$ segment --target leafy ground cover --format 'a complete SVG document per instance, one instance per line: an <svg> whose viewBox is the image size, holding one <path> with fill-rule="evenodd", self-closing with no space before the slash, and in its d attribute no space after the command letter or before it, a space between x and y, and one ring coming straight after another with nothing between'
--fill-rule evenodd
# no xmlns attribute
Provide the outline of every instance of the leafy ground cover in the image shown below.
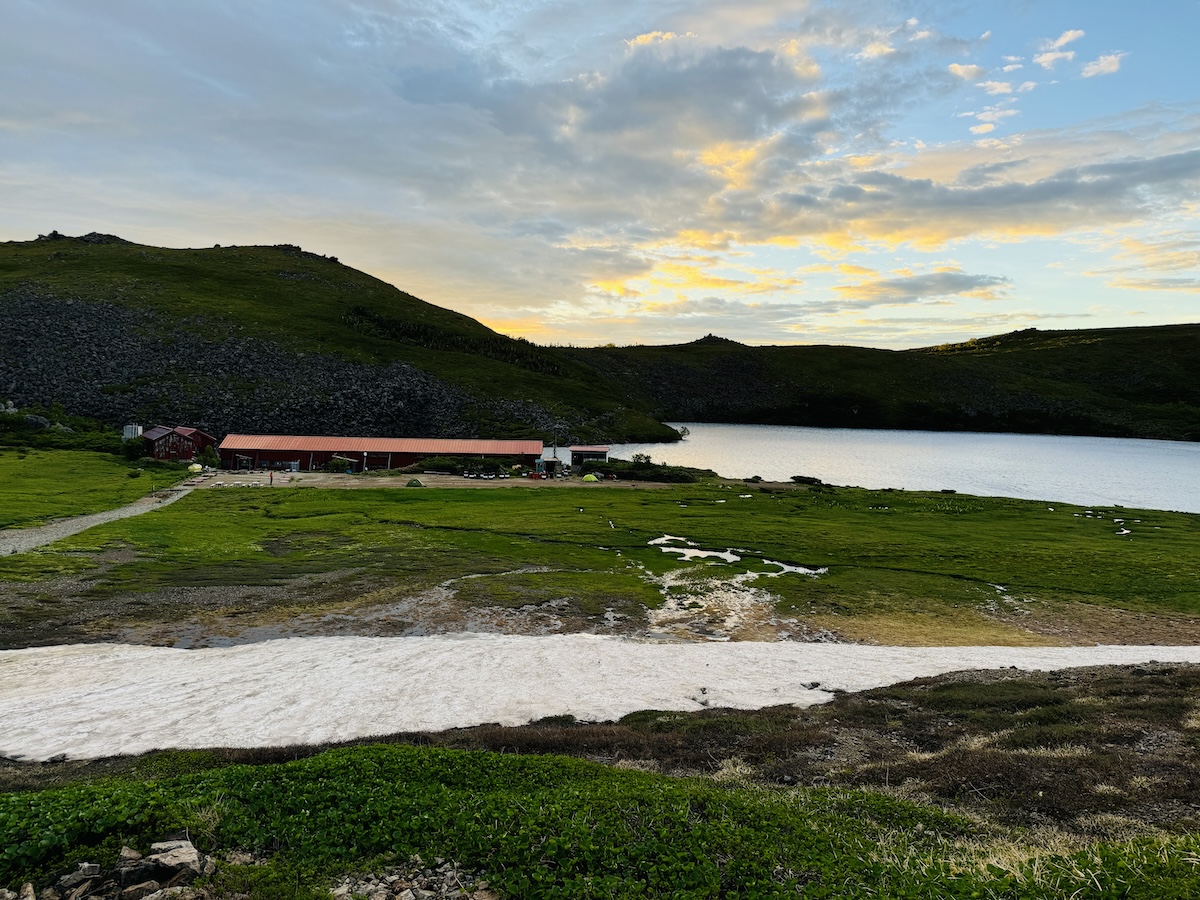
<svg viewBox="0 0 1200 900"><path fill-rule="evenodd" d="M671 483L696 483L705 479L715 479L719 477L714 471L655 463L646 454L634 454L632 459L628 461L613 457L605 461L586 461L581 468L582 475L592 474L632 481Z"/></svg>
<svg viewBox="0 0 1200 900"><path fill-rule="evenodd" d="M141 848L166 833L184 832L207 852L247 851L268 861L250 871L227 865L212 889L220 896L234 888L253 897L315 897L340 874L415 854L452 858L484 874L507 897L893 897L1080 898L1193 896L1200 887L1195 806L1197 666L1155 666L1042 673L960 673L838 698L825 708L681 713L646 711L601 726L551 720L516 729L490 727L394 737L390 743L346 747L158 752L143 757L43 764L0 762L0 884L54 877L82 859L110 861L122 843ZM1065 744L1045 731L1053 720L1071 726L1083 716L1091 727ZM624 763L615 767L553 754L566 753ZM640 770L685 772L687 778Z"/></svg>
<svg viewBox="0 0 1200 900"><path fill-rule="evenodd" d="M1177 513L1055 506L1026 501L914 492L707 483L644 489L603 485L538 491L525 488L332 491L308 488L201 490L153 514L107 524L33 553L0 558L0 584L9 601L0 608L0 627L12 647L40 630L70 627L76 640L109 637L120 624L235 613L245 622L267 623L335 607L359 612L450 583L459 608L554 603L568 630L598 630L597 616L610 608L635 626L672 598L696 604L700 616L715 587L750 586L762 593L746 596L801 626L851 639L903 644L1185 642L1200 638L1197 515ZM663 548L737 553L734 561L664 552ZM183 600L180 589L212 591ZM667 534L681 540L652 546ZM819 572L785 571L782 564Z"/></svg>
<svg viewBox="0 0 1200 900"><path fill-rule="evenodd" d="M52 450L0 447L0 481L5 487L0 493L0 528L38 524L48 519L93 513L127 504L151 492L153 486L162 488L179 480L180 472L175 468L158 466L148 460L132 465L110 453Z"/></svg>
<svg viewBox="0 0 1200 900"><path fill-rule="evenodd" d="M14 413L0 414L0 446L26 450L31 449L81 450L102 453L119 453L122 449L121 432L116 428L87 417L69 415L60 404L54 403L48 408L32 407L21 409ZM40 418L51 424L49 428L43 422L32 423L27 420L27 416Z"/></svg>

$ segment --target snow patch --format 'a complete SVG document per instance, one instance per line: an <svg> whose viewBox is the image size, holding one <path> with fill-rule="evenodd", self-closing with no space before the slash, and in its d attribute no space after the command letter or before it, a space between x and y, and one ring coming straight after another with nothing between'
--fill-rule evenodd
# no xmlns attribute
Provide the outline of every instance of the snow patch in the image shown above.
<svg viewBox="0 0 1200 900"><path fill-rule="evenodd" d="M70 645L0 652L0 754L39 761L61 753L73 758L144 752L153 748L251 747L330 742L403 731L444 729L493 722L515 726L544 716L571 714L582 720L611 720L640 709L695 710L703 706L753 708L786 703L809 705L828 700L834 690L856 691L957 670L984 668L1059 669L1073 666L1175 661L1200 663L1200 647L949 647L925 648L783 643L647 643L583 634L544 636L456 634L414 638L332 637L290 639L199 650L108 644Z"/></svg>

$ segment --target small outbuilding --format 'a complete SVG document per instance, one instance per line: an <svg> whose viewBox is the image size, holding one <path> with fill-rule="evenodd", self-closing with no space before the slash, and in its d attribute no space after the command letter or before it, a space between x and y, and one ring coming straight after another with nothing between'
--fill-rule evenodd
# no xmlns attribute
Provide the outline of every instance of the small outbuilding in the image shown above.
<svg viewBox="0 0 1200 900"><path fill-rule="evenodd" d="M569 447L571 464L572 468L576 468L589 461L607 462L610 447L593 445L577 445Z"/></svg>
<svg viewBox="0 0 1200 900"><path fill-rule="evenodd" d="M216 444L215 438L195 428L181 426L171 427L159 425L141 432L141 438L146 443L149 453L154 459L177 461L191 461L206 448L211 448Z"/></svg>

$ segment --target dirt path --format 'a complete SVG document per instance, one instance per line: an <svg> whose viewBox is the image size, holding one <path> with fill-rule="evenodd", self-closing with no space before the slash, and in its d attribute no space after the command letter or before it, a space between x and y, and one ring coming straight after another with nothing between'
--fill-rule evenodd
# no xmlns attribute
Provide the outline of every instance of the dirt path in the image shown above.
<svg viewBox="0 0 1200 900"><path fill-rule="evenodd" d="M180 487L156 492L125 506L97 513L53 521L46 525L20 529L7 529L0 532L0 555L26 552L81 532L100 524L145 513L171 503L190 492L192 487Z"/></svg>

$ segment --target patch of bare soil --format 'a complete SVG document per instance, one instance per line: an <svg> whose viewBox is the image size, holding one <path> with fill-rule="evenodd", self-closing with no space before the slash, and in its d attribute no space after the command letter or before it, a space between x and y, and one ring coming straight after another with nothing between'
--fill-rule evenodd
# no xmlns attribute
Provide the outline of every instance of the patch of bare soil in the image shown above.
<svg viewBox="0 0 1200 900"><path fill-rule="evenodd" d="M1089 604L1056 602L1048 604L1040 604L1016 622L1025 631L1051 638L1055 644L1081 646L1095 644L1160 644L1179 645L1200 643L1200 620L1187 616L1177 616L1162 612L1148 613Z"/></svg>

